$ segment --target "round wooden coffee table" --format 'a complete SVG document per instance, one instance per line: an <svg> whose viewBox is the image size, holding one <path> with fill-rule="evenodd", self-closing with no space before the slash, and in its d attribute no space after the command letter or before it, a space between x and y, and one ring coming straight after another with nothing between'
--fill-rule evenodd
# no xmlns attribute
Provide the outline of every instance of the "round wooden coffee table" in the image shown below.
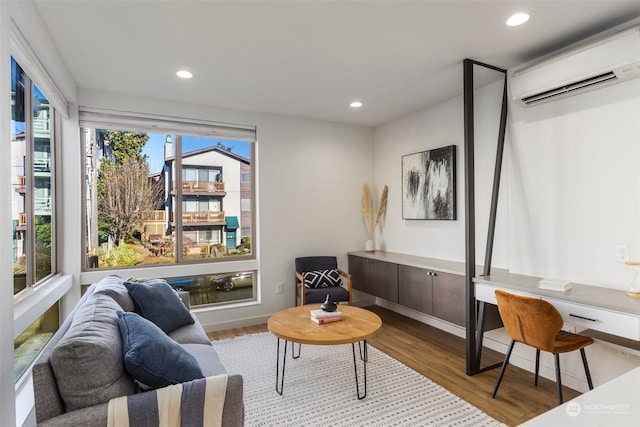
<svg viewBox="0 0 640 427"><path fill-rule="evenodd" d="M338 309L344 317L340 321L322 324L316 324L310 318L310 312L320 308L320 304L311 304L287 309L274 314L268 319L268 330L278 338L277 348L276 379L276 391L282 395L283 389L287 347L287 342L292 342L292 358L296 359L300 357L301 344L320 345L328 345L351 344L352 348L357 395L359 400L366 396L366 388L367 340L375 335L382 326L382 321L379 316L372 312L361 308L339 304ZM360 356L363 363L364 381L364 390L361 395L358 379L358 373L355 348L355 343L358 343ZM282 369L280 369L280 340L284 340L284 349L282 359ZM297 355L294 348L294 343L299 344Z"/></svg>

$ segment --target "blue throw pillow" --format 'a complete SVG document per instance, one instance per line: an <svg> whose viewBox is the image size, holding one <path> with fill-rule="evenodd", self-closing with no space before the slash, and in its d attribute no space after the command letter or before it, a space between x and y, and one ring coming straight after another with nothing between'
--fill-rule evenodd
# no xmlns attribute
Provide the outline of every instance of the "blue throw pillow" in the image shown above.
<svg viewBox="0 0 640 427"><path fill-rule="evenodd" d="M306 289L307 288L325 288L329 287L340 286L342 282L340 272L336 269L329 270L320 270L305 272L303 274Z"/></svg>
<svg viewBox="0 0 640 427"><path fill-rule="evenodd" d="M202 371L194 356L169 337L153 323L135 313L118 311L120 335L122 339L125 370L144 388L159 388L204 377Z"/></svg>
<svg viewBox="0 0 640 427"><path fill-rule="evenodd" d="M167 334L182 326L195 323L189 311L177 294L169 284L163 280L157 280L151 280L144 283L128 282L124 283L130 295L134 302L136 312L156 325Z"/></svg>

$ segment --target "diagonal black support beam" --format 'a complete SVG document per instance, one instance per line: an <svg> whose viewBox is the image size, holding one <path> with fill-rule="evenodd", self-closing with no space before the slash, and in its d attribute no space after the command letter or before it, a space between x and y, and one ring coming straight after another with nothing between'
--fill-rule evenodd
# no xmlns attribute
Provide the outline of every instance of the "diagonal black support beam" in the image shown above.
<svg viewBox="0 0 640 427"><path fill-rule="evenodd" d="M501 171L506 130L507 106L507 83L506 70L466 58L463 62L463 78L464 92L463 96L464 120L465 183L465 270L466 296L465 300L466 310L466 371L467 375L473 375L483 371L480 367L483 331L483 315L478 320L478 308L475 296L475 287L472 279L476 276L475 242L475 176L474 89L474 65L482 66L505 74L501 114L493 186L490 217L484 267L484 274L489 274L491 266Z"/></svg>

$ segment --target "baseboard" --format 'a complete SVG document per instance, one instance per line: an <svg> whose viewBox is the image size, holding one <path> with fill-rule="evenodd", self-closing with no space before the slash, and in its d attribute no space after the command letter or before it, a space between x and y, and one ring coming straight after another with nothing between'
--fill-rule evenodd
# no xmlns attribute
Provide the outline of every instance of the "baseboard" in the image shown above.
<svg viewBox="0 0 640 427"><path fill-rule="evenodd" d="M206 333L230 329L245 327L263 324L266 324L271 315L265 315L263 316L259 316L247 318L231 321L227 321L202 325Z"/></svg>
<svg viewBox="0 0 640 427"><path fill-rule="evenodd" d="M466 328L448 322L440 319L411 309L376 297L376 305L380 306L418 321L445 331L459 337L464 338L466 337Z"/></svg>

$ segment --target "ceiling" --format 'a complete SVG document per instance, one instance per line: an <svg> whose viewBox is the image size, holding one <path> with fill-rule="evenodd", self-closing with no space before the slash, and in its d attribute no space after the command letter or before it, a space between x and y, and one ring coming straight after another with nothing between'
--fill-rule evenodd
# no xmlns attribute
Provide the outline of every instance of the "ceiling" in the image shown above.
<svg viewBox="0 0 640 427"><path fill-rule="evenodd" d="M279 114L369 126L377 126L462 94L462 59L469 58L503 68L510 68L583 38L640 16L640 2L607 0L469 1L258 1L118 0L86 1L36 0L35 4L53 41L78 87L218 107ZM521 27L510 28L503 23L515 11L527 11L532 19ZM174 73L184 67L195 75L191 80L180 80ZM351 100L361 100L365 105L358 110L348 107Z"/></svg>

